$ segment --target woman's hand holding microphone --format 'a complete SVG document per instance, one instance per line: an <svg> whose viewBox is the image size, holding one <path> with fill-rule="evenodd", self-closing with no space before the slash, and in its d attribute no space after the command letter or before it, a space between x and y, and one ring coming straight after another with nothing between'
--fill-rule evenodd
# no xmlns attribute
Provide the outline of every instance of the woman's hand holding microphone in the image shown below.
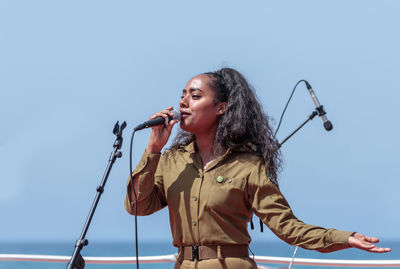
<svg viewBox="0 0 400 269"><path fill-rule="evenodd" d="M179 123L179 119L174 119L173 108L172 106L169 107L157 113L153 114L153 115L150 119L150 120L154 119L158 117L162 117L165 119L169 118L168 117L172 118L172 119L167 125L163 124L155 126L152 127L152 131L146 151L148 153L160 153L162 149L168 141L169 138L173 127L178 121Z"/></svg>

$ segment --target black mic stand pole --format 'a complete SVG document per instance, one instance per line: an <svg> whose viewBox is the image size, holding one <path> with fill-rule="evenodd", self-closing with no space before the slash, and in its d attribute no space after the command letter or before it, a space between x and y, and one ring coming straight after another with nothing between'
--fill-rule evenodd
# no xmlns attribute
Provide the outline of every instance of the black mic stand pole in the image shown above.
<svg viewBox="0 0 400 269"><path fill-rule="evenodd" d="M303 123L290 134L279 144L279 148L288 140L298 131L306 124L310 121L316 116L320 113L316 111L318 111L317 109L313 111Z"/></svg>
<svg viewBox="0 0 400 269"><path fill-rule="evenodd" d="M113 145L114 149L110 156L108 164L105 172L103 176L101 184L97 188L97 193L94 201L91 208L85 224L79 238L76 242L74 251L68 264L67 265L67 269L83 269L85 266L85 262L80 252L84 246L88 245L88 241L85 237L98 203L102 193L103 193L105 185L112 167L116 159L122 157L122 152L120 151L122 144L123 140L122 135L123 130L127 125L125 120L120 127L118 120L114 127L113 132L117 137Z"/></svg>

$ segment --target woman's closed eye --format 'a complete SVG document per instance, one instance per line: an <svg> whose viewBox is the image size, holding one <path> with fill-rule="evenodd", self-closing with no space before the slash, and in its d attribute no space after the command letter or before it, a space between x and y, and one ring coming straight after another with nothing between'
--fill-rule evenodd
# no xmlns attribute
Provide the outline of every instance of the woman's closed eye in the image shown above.
<svg viewBox="0 0 400 269"><path fill-rule="evenodd" d="M198 99L202 97L199 95L194 94L190 96L194 99ZM182 99L186 97L186 95L181 95L180 99Z"/></svg>

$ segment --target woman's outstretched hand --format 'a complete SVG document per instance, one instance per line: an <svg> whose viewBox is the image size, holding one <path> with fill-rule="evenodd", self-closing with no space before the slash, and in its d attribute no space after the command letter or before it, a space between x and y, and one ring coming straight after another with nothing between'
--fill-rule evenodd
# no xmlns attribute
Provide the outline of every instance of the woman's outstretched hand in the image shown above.
<svg viewBox="0 0 400 269"><path fill-rule="evenodd" d="M376 246L375 243L379 243L379 239L375 237L371 237L363 235L358 233L355 233L351 236L350 236L348 240L349 246L367 251L377 253L382 253L389 252L392 250L389 248L384 248Z"/></svg>
<svg viewBox="0 0 400 269"><path fill-rule="evenodd" d="M179 121L180 120L171 120L167 126L165 125L164 124L152 127L152 131L146 151L149 153L159 153L165 145L167 142L170 136L173 125ZM159 112L154 114L150 119L150 120L156 118L160 116L164 118L167 118L168 116L173 117L173 113L171 112L173 108L174 107L169 107Z"/></svg>

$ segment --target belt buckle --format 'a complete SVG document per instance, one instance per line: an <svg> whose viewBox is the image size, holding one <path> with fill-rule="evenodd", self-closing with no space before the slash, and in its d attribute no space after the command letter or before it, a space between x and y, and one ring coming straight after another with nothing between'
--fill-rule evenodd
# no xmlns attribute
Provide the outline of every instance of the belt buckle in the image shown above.
<svg viewBox="0 0 400 269"><path fill-rule="evenodd" d="M199 245L194 245L196 246L192 246L192 261L196 260L195 259L199 261Z"/></svg>

